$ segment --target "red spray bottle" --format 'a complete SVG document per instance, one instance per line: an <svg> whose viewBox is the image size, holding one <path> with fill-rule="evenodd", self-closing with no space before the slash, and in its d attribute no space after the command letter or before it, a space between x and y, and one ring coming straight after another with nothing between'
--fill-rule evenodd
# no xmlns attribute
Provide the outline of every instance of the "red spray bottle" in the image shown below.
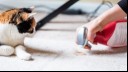
<svg viewBox="0 0 128 72"><path fill-rule="evenodd" d="M112 22L105 27L102 31L97 33L95 38L94 41L96 43L98 43L106 45L112 47L120 47L127 46L127 20L119 20L121 21L116 21ZM77 45L78 45L82 47L86 47L86 46L91 48L91 47L88 42L87 38L87 34L88 30L86 27L82 27L84 28L79 29L77 35Z"/></svg>

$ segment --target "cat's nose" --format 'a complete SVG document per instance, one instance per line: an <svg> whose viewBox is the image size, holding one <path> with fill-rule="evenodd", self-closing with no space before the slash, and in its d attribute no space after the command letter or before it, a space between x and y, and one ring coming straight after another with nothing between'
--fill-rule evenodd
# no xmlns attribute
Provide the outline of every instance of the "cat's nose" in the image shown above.
<svg viewBox="0 0 128 72"><path fill-rule="evenodd" d="M28 32L32 34L33 32L34 34L34 31L36 30L32 29Z"/></svg>
<svg viewBox="0 0 128 72"><path fill-rule="evenodd" d="M31 30L30 33L33 33L34 31L35 30Z"/></svg>

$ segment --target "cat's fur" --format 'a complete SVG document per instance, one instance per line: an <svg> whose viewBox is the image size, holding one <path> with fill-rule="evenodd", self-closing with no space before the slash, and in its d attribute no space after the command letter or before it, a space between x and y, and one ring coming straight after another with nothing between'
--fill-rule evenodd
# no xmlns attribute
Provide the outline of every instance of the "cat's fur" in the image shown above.
<svg viewBox="0 0 128 72"><path fill-rule="evenodd" d="M4 12L0 14L0 56L9 56L13 54L14 54L20 58L21 59L26 60L30 60L31 58L31 54L30 54L26 52L26 48L24 46L24 38L33 34L35 30L36 24L34 17L32 16L32 12L33 8L22 8L18 9L12 9Z"/></svg>

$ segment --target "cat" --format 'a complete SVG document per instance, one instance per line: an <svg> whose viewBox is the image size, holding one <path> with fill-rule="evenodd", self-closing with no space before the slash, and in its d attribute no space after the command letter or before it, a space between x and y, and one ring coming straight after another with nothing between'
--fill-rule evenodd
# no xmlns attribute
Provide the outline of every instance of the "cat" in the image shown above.
<svg viewBox="0 0 128 72"><path fill-rule="evenodd" d="M0 16L0 56L10 56L14 54L19 58L23 60L30 60L32 59L32 55L30 53L26 52L26 47L24 45L24 41L25 37L27 37L33 35L35 32L36 25L37 25L34 17L32 16L36 14L37 13L33 13L33 11L34 7L30 7L32 8L19 8L11 9L1 13Z"/></svg>

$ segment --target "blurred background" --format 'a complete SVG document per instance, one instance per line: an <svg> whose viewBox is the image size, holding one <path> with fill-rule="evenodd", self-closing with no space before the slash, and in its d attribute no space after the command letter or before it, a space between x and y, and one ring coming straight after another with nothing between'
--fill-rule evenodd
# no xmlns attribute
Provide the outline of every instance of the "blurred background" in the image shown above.
<svg viewBox="0 0 128 72"><path fill-rule="evenodd" d="M35 8L36 6L35 11L39 13L43 13L45 14L39 17L44 17L46 13L47 14L49 14L50 13L66 2L69 0L1 0L0 3L0 10L2 11L13 8L17 8L28 7L35 6ZM71 7L70 7L68 11L64 12L64 14L73 15L71 14L76 15L84 15L88 17L88 15L92 15L92 14L96 16L100 14L110 8L120 0L80 0L80 1ZM98 9L95 13L95 11L98 7ZM85 22L87 20L86 18ZM37 20L39 20L38 18Z"/></svg>

